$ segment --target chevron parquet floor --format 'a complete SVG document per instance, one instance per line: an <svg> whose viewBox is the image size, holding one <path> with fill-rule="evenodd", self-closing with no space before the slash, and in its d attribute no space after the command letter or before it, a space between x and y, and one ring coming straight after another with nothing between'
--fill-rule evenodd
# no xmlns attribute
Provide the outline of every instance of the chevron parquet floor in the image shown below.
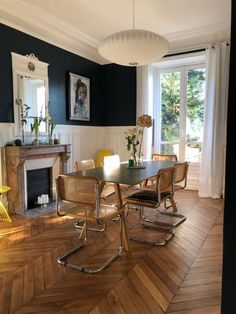
<svg viewBox="0 0 236 314"><path fill-rule="evenodd" d="M187 216L187 220L177 228L175 237L164 247L155 247L140 243L131 241L131 253L125 253L111 264L108 268L95 275L89 275L61 267L56 262L58 256L78 243L78 233L73 227L74 220L69 218L60 218L54 213L35 218L19 216L13 216L13 224L0 222L0 313L37 313L80 314L85 313L98 314L127 313L212 314L220 313L221 289L222 237L223 200L201 199L197 197L197 193L192 191L181 191L176 193L177 204L179 211ZM110 222L107 227L107 232L98 234L90 231L88 246L72 259L77 259L91 266L96 266L116 247L119 225L115 222ZM157 234L149 229L142 230L138 223L138 212L132 209L127 218L127 223L130 231L145 232L151 237Z"/></svg>

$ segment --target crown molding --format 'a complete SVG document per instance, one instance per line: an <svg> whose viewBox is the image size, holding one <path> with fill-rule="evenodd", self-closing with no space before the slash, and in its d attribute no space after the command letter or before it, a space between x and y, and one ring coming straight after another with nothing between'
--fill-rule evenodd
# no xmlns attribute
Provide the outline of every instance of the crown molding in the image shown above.
<svg viewBox="0 0 236 314"><path fill-rule="evenodd" d="M53 15L37 7L32 4L28 5L23 1L19 0L14 0L14 2L7 0L0 0L0 22L30 35L80 56L100 64L106 64L109 62L101 57L97 49L99 42L96 40L81 32L76 28L58 19ZM230 21L229 21L211 25L209 25L168 34L162 34L170 43L170 51L183 47L198 45L204 43L208 43L217 40L227 40L230 36Z"/></svg>
<svg viewBox="0 0 236 314"><path fill-rule="evenodd" d="M171 50L175 50L177 48L192 47L201 45L205 45L212 42L216 41L220 41L229 40L230 36L230 21L225 21L220 23L208 25L200 27L177 32L169 34L165 34L164 37L170 42L170 46Z"/></svg>
<svg viewBox="0 0 236 314"><path fill-rule="evenodd" d="M101 64L104 63L104 59L99 54L97 50L98 41L97 41L64 22L60 21L53 15L32 5L28 6L21 0L15 0L14 3L7 0L1 0L0 5L0 22L4 24L54 45L76 54L90 60Z"/></svg>

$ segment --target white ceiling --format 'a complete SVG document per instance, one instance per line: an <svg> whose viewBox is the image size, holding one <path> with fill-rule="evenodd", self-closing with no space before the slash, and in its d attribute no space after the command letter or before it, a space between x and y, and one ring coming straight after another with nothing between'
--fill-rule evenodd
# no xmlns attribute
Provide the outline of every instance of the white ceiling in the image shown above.
<svg viewBox="0 0 236 314"><path fill-rule="evenodd" d="M100 40L113 33L119 31L133 28L133 0L14 0L0 0L0 21L32 35L57 45L68 50L100 63L104 63L104 60L98 55L97 46ZM170 42L172 52L184 48L197 47L216 40L230 39L230 21L231 11L230 0L135 0L134 21L134 27L137 29L146 29L160 34L167 38Z"/></svg>

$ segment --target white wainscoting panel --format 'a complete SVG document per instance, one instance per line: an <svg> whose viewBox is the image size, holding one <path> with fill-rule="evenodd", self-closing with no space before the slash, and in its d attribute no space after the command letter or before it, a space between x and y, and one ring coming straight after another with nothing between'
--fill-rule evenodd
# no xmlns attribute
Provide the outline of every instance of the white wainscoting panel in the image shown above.
<svg viewBox="0 0 236 314"><path fill-rule="evenodd" d="M71 156L68 162L68 172L74 171L74 164L76 160L93 159L96 161L97 154L100 149L108 149L112 150L114 154L120 154L120 161L127 161L131 155L127 150L127 143L125 139L125 131L133 126L111 127L99 127L87 126L57 125L55 131L55 137L60 140L62 144L71 144ZM14 123L0 123L0 147L2 148L0 158L0 184L6 184L5 175L4 147L6 143L15 139L14 134ZM196 190L198 189L199 169L199 164L191 163L189 169L188 180L188 184L187 188Z"/></svg>
<svg viewBox="0 0 236 314"><path fill-rule="evenodd" d="M119 154L121 161L125 161L128 159L129 155L126 148L125 132L129 127L99 127L87 126L57 125L54 133L54 137L61 140L59 141L63 144L71 144L71 156L68 162L68 172L73 171L75 160L93 159L96 160L97 154L100 149L111 149L115 154ZM6 143L12 141L16 138L14 135L14 123L0 123L0 147L3 149L0 157L0 184L6 183L5 176L4 147ZM31 142L30 141L28 136L27 143ZM45 136L41 138L45 141Z"/></svg>

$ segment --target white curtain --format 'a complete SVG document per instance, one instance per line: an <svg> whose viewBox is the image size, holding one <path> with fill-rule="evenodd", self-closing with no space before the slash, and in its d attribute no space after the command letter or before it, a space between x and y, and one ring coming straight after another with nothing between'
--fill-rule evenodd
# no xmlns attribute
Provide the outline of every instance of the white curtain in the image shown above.
<svg viewBox="0 0 236 314"><path fill-rule="evenodd" d="M228 43L218 43L209 46L207 50L207 71L206 86L205 109L204 131L203 140L202 155L200 167L199 190L199 197L207 197L218 198L222 196L224 187L225 147L226 149L226 126L228 85L229 69L229 63L230 47Z"/></svg>
<svg viewBox="0 0 236 314"><path fill-rule="evenodd" d="M143 66L137 67L137 108L136 113L137 117L144 114L147 114L153 117L153 71L151 65L146 65L148 66ZM151 158L152 150L152 127L148 128L145 128L144 130L143 145L142 150L144 159L149 159Z"/></svg>

